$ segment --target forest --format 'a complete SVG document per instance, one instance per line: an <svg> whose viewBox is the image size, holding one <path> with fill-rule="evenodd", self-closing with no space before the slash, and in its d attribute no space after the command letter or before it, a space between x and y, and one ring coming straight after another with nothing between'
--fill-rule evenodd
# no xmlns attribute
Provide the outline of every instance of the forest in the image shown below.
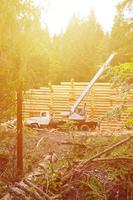
<svg viewBox="0 0 133 200"><path fill-rule="evenodd" d="M120 70L120 74L119 78L122 78L122 76L132 72L133 68L132 60L133 58L133 35L132 28L133 30L132 13L132 0L120 2L117 7L117 11L111 32L104 32L102 26L98 23L93 10L89 13L86 20L81 20L78 16L74 15L71 19L65 31L57 35L51 36L47 27L42 28L40 20L41 10L33 5L30 1L24 1L14 0L6 1L2 0L0 8L0 19L2 23L0 25L0 81L1 79L0 90L1 93L0 98L1 103L0 106L0 119L8 118L6 116L11 116L14 111L15 93L20 79L23 83L23 90L26 90L30 88L38 88L46 85L50 82L53 84L57 84L63 81L70 81L72 78L76 81L90 81L93 76L99 67L112 51L118 52L118 54L111 64L116 74L117 79L118 75L116 71ZM110 76L107 76L98 81L106 82L110 81ZM128 12L128 17L125 16L125 12Z"/></svg>
<svg viewBox="0 0 133 200"><path fill-rule="evenodd" d="M86 18L82 19L80 15L74 13L65 29L55 34L51 34L48 25L43 26L41 20L42 12L47 12L47 7L52 0L44 0L44 10L40 7L34 4L35 0L1 0L0 3L0 200L43 200L133 200L133 0L120 0L116 7L116 11L112 27L110 31L105 31L98 19L94 9L90 9ZM79 94L83 89L92 79L101 66L107 68L99 79L94 88L86 98L87 104L85 103L83 109L79 109L79 114L77 107L81 101L75 107L71 107ZM65 111L64 108L70 109L68 118L63 121L59 119L55 118L54 111ZM31 123L38 118L46 122L40 126L36 123ZM113 55L111 62L106 66L106 60L111 55ZM71 118L73 114L82 117L77 120ZM92 118L96 115L96 121ZM55 26L57 22L55 19Z"/></svg>

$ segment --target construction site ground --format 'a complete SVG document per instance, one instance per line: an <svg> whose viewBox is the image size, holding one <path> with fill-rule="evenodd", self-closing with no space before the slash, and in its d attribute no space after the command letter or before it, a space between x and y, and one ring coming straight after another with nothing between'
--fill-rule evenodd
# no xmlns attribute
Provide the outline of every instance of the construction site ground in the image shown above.
<svg viewBox="0 0 133 200"><path fill-rule="evenodd" d="M133 145L132 130L121 129L119 130L109 130L107 129L103 131L98 130L94 132L74 132L70 130L66 131L59 131L54 129L48 130L34 130L25 128L24 133L24 179L31 174L32 178L29 180L47 196L44 198L42 194L42 199L53 199L74 200L91 200L96 199L103 200L101 199L116 200L128 200L133 199ZM0 136L1 141L0 154L1 163L0 168L0 198L7 194L13 199L29 199L36 199L35 195L33 190L33 195L22 192L24 194L23 198L18 196L20 195L11 188L16 188L21 191L22 190L21 186L15 186L16 182L19 182L16 172L16 134L15 130L10 130L6 132L2 130ZM38 171L38 167L41 168L42 175L34 175ZM122 143L115 147L115 145L121 141L125 141ZM110 146L114 146L111 150L107 150ZM127 142L125 138L129 138Z"/></svg>

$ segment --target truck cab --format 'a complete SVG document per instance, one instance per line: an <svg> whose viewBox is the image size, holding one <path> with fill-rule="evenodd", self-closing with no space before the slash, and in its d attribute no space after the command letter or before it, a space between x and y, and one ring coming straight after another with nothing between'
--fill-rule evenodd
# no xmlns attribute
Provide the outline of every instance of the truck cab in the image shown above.
<svg viewBox="0 0 133 200"><path fill-rule="evenodd" d="M45 128L46 126L46 128L50 126L49 125L51 121L51 117L49 111L42 111L41 113L40 111L40 116L34 117L30 117L25 120L25 125L32 128L41 128L41 127Z"/></svg>

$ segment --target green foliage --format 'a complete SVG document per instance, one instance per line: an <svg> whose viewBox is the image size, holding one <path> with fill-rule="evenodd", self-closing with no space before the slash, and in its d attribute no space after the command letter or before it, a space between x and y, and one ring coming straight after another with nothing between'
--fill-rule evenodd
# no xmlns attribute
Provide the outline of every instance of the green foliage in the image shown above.
<svg viewBox="0 0 133 200"><path fill-rule="evenodd" d="M125 110L126 113L130 113L133 114L133 108L129 108Z"/></svg>
<svg viewBox="0 0 133 200"><path fill-rule="evenodd" d="M77 127L73 121L69 121L60 126L60 128L66 131L76 131L77 129Z"/></svg>
<svg viewBox="0 0 133 200"><path fill-rule="evenodd" d="M118 89L118 92L116 97L117 99L117 97L121 99L121 103L120 103L117 105L113 106L112 110L106 113L106 115L102 118L110 118L110 119L114 117L118 117L119 120L121 118L119 118L123 112L128 113L132 114L131 110L133 109L128 109L126 105L126 101L128 100L129 96L128 94L132 95L133 85L133 62L128 62L130 63L125 63L115 66L108 70L108 73L107 73L110 78L110 80L113 84L113 88L114 87ZM127 118L130 117L129 114L127 114ZM132 97L133 96L129 97L132 98Z"/></svg>
<svg viewBox="0 0 133 200"><path fill-rule="evenodd" d="M133 108L129 108L124 112L128 113L128 117L125 122L125 125L128 127L126 128L132 129L133 127Z"/></svg>
<svg viewBox="0 0 133 200"><path fill-rule="evenodd" d="M89 81L95 73L97 70L97 65L101 64L106 57L108 49L108 37L103 31L96 19L94 12L92 11L87 20L85 21L80 20L77 16L73 16L73 17L70 22L66 31L63 35L62 39L60 43L60 46L62 53L61 52L62 57L61 59L63 67L63 79L69 81L72 77L77 81Z"/></svg>
<svg viewBox="0 0 133 200"><path fill-rule="evenodd" d="M109 174L109 179L112 180L116 181L121 180L121 181L125 180L125 177L128 176L128 170L123 168L122 169L118 169L113 167L108 167L107 170L108 176Z"/></svg>
<svg viewBox="0 0 133 200"><path fill-rule="evenodd" d="M0 53L1 57L0 62L0 66L1 70L0 75L0 79L2 80L0 88L1 94L1 102L0 106L1 118L5 118L11 115L15 114L15 90L17 89L19 81L24 81L24 78L26 70L27 63L29 59L34 53L38 43L35 43L35 32L39 32L38 27L38 11L32 5L30 1L12 0L8 2L2 0L0 7L0 21L2 22L0 25ZM12 106L12 102L14 103ZM10 111L8 114L8 110Z"/></svg>
<svg viewBox="0 0 133 200"><path fill-rule="evenodd" d="M125 80L125 77L130 77L128 76L132 75L133 71L133 63L132 62L130 63L125 63L121 64L117 67L115 68L114 66L113 72L118 76L122 79L120 80Z"/></svg>
<svg viewBox="0 0 133 200"><path fill-rule="evenodd" d="M110 49L111 51L114 50L118 52L118 56L115 59L113 63L116 65L117 63L117 65L121 63L131 62L132 61L133 51L132 47L133 45L133 38L132 29L133 25L132 18L132 7L133 5L132 0L123 0L118 4L116 17L115 18L114 25L112 29L110 43Z"/></svg>
<svg viewBox="0 0 133 200"><path fill-rule="evenodd" d="M133 125L133 118L130 118L126 120L125 124L128 125Z"/></svg>
<svg viewBox="0 0 133 200"><path fill-rule="evenodd" d="M98 199L96 198L103 200L101 199L106 200L107 200L106 192L104 184L100 182L97 178L93 177L92 177L88 180L88 184L91 190L92 191L88 191L88 193L86 195L88 194L88 199L92 199L90 198L94 199Z"/></svg>

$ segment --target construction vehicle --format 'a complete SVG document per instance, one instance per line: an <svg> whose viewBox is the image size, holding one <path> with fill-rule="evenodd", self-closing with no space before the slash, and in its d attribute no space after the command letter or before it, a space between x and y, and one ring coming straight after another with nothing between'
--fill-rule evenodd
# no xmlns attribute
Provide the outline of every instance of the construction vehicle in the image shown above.
<svg viewBox="0 0 133 200"><path fill-rule="evenodd" d="M70 112L63 112L62 111L61 116L65 117L65 120L62 120L60 121L56 119L52 116L50 114L48 111L41 112L39 117L32 117L28 118L25 122L25 125L28 126L36 128L46 127L49 128L56 128L65 123L69 121L72 121L75 126L77 126L78 129L82 131L94 130L98 125L99 127L99 122L97 121L91 121L87 119L87 114L85 108L86 103L83 108L78 108L78 107L81 102L85 97L88 93L96 81L103 73L115 55L115 53L112 53L95 75L84 90L71 108Z"/></svg>

